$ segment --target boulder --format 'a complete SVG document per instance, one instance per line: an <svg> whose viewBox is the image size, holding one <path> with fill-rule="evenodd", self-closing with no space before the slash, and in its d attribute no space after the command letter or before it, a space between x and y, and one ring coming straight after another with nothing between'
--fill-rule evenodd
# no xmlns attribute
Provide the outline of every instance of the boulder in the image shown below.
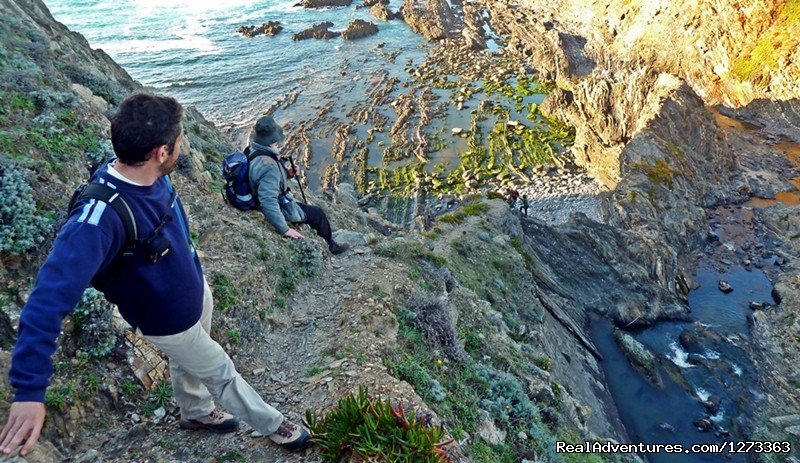
<svg viewBox="0 0 800 463"><path fill-rule="evenodd" d="M316 39L325 39L325 40L341 36L343 34L328 30L335 25L331 22L323 22L315 25L292 36L292 39L296 41L304 40L313 38Z"/></svg>
<svg viewBox="0 0 800 463"><path fill-rule="evenodd" d="M714 429L714 424L712 420L705 418L700 419L694 419L693 424L700 432L708 432Z"/></svg>
<svg viewBox="0 0 800 463"><path fill-rule="evenodd" d="M348 230L338 230L333 233L333 237L334 241L339 244L345 244L351 246L365 246L368 242L367 237L360 233Z"/></svg>
<svg viewBox="0 0 800 463"><path fill-rule="evenodd" d="M383 21L388 21L394 19L395 15L389 8L387 3L381 3L374 4L370 9L370 13L377 19Z"/></svg>
<svg viewBox="0 0 800 463"><path fill-rule="evenodd" d="M357 19L348 25L347 29L341 34L344 40L354 40L377 34L379 28L373 23L359 19Z"/></svg>
<svg viewBox="0 0 800 463"><path fill-rule="evenodd" d="M97 112L105 112L108 108L108 102L100 96L94 95L90 89L80 84L73 83L71 87L73 91L78 97L84 101Z"/></svg>

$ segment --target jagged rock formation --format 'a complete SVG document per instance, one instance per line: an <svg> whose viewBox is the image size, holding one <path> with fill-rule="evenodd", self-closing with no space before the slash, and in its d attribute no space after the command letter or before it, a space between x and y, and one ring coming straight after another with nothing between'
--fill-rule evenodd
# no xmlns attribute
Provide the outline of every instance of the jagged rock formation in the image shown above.
<svg viewBox="0 0 800 463"><path fill-rule="evenodd" d="M283 30L283 26L277 21L268 21L259 26L252 25L248 26L242 26L237 29L237 33L249 38L253 38L259 35L274 36Z"/></svg>
<svg viewBox="0 0 800 463"><path fill-rule="evenodd" d="M484 31L485 21L483 17L482 10L476 2L468 2L463 5L464 26L462 30L462 35L464 39L466 46L473 50L482 50L487 48L487 44Z"/></svg>
<svg viewBox="0 0 800 463"><path fill-rule="evenodd" d="M342 35L341 33L328 30L335 25L331 22L322 22L324 23L315 24L310 28L293 35L292 38L295 41L310 39L325 39L325 40L338 37Z"/></svg>
<svg viewBox="0 0 800 463"><path fill-rule="evenodd" d="M377 3L370 7L370 14L377 19L384 21L388 21L394 19L395 15L389 8L389 1L381 1Z"/></svg>
<svg viewBox="0 0 800 463"><path fill-rule="evenodd" d="M341 33L343 40L355 40L377 34L378 32L378 27L373 23L358 19L348 25L348 27Z"/></svg>
<svg viewBox="0 0 800 463"><path fill-rule="evenodd" d="M454 35L459 27L460 22L447 1L448 0L404 0L401 10L401 13L404 20L414 31L422 35L430 41L440 40Z"/></svg>

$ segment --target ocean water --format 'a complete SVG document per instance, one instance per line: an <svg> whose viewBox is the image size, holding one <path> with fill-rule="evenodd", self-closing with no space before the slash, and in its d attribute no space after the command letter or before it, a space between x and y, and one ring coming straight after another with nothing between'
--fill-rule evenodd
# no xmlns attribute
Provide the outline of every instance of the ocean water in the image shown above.
<svg viewBox="0 0 800 463"><path fill-rule="evenodd" d="M401 21L382 22L372 18L367 9L357 9L358 0L351 7L310 10L295 6L298 0L45 0L54 17L74 31L82 33L93 47L104 50L136 79L159 92L175 97L185 104L196 106L207 118L222 127L243 127L250 124L269 107L293 91L299 91L300 95L290 111L275 113L279 122L286 123L311 118L328 99L336 101L335 113L344 114L354 103L363 99L370 76L383 71L400 76L407 61L419 61L424 57L423 40ZM350 42L341 39L292 41L292 35L316 23L330 21L334 23L333 30L343 30L352 21L359 18L376 22L380 30L376 36ZM280 21L285 29L274 37L245 38L234 32L241 25L258 25L267 21ZM394 51L401 53L393 63L385 57ZM391 0L392 10L398 10L403 0Z"/></svg>

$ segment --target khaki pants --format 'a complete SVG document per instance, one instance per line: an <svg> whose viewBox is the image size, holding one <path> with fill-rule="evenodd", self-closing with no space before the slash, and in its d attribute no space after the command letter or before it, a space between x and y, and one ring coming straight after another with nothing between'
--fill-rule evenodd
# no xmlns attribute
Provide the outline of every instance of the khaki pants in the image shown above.
<svg viewBox="0 0 800 463"><path fill-rule="evenodd" d="M196 419L207 415L215 409L214 400L239 419L245 422L261 434L268 435L276 431L284 419L283 415L264 401L236 370L232 360L218 343L209 336L213 309L213 300L211 290L206 282L204 290L203 314L197 324L185 331L174 335L164 336L143 336L165 353L169 358L171 378L175 398L184 420Z"/></svg>

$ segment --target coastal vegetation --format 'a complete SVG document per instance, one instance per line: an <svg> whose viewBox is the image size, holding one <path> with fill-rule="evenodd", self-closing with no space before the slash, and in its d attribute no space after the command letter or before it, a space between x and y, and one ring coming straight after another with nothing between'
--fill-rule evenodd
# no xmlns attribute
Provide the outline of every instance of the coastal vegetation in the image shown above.
<svg viewBox="0 0 800 463"><path fill-rule="evenodd" d="M371 397L366 388L361 387L358 393L343 397L331 411L322 416L309 409L306 413L305 423L313 433L314 439L320 448L320 455L324 461L335 463L343 460L354 461L383 461L387 458L399 463L446 463L451 462L445 447L453 441L446 439L443 428L431 425L412 411L406 411L402 404L393 404L388 400Z"/></svg>
<svg viewBox="0 0 800 463"><path fill-rule="evenodd" d="M770 75L786 62L796 50L800 42L800 36L796 33L800 27L800 0L786 0L779 2L772 24L764 25L763 30L750 47L746 48L733 60L731 72L742 81L750 81L758 83L769 82Z"/></svg>

